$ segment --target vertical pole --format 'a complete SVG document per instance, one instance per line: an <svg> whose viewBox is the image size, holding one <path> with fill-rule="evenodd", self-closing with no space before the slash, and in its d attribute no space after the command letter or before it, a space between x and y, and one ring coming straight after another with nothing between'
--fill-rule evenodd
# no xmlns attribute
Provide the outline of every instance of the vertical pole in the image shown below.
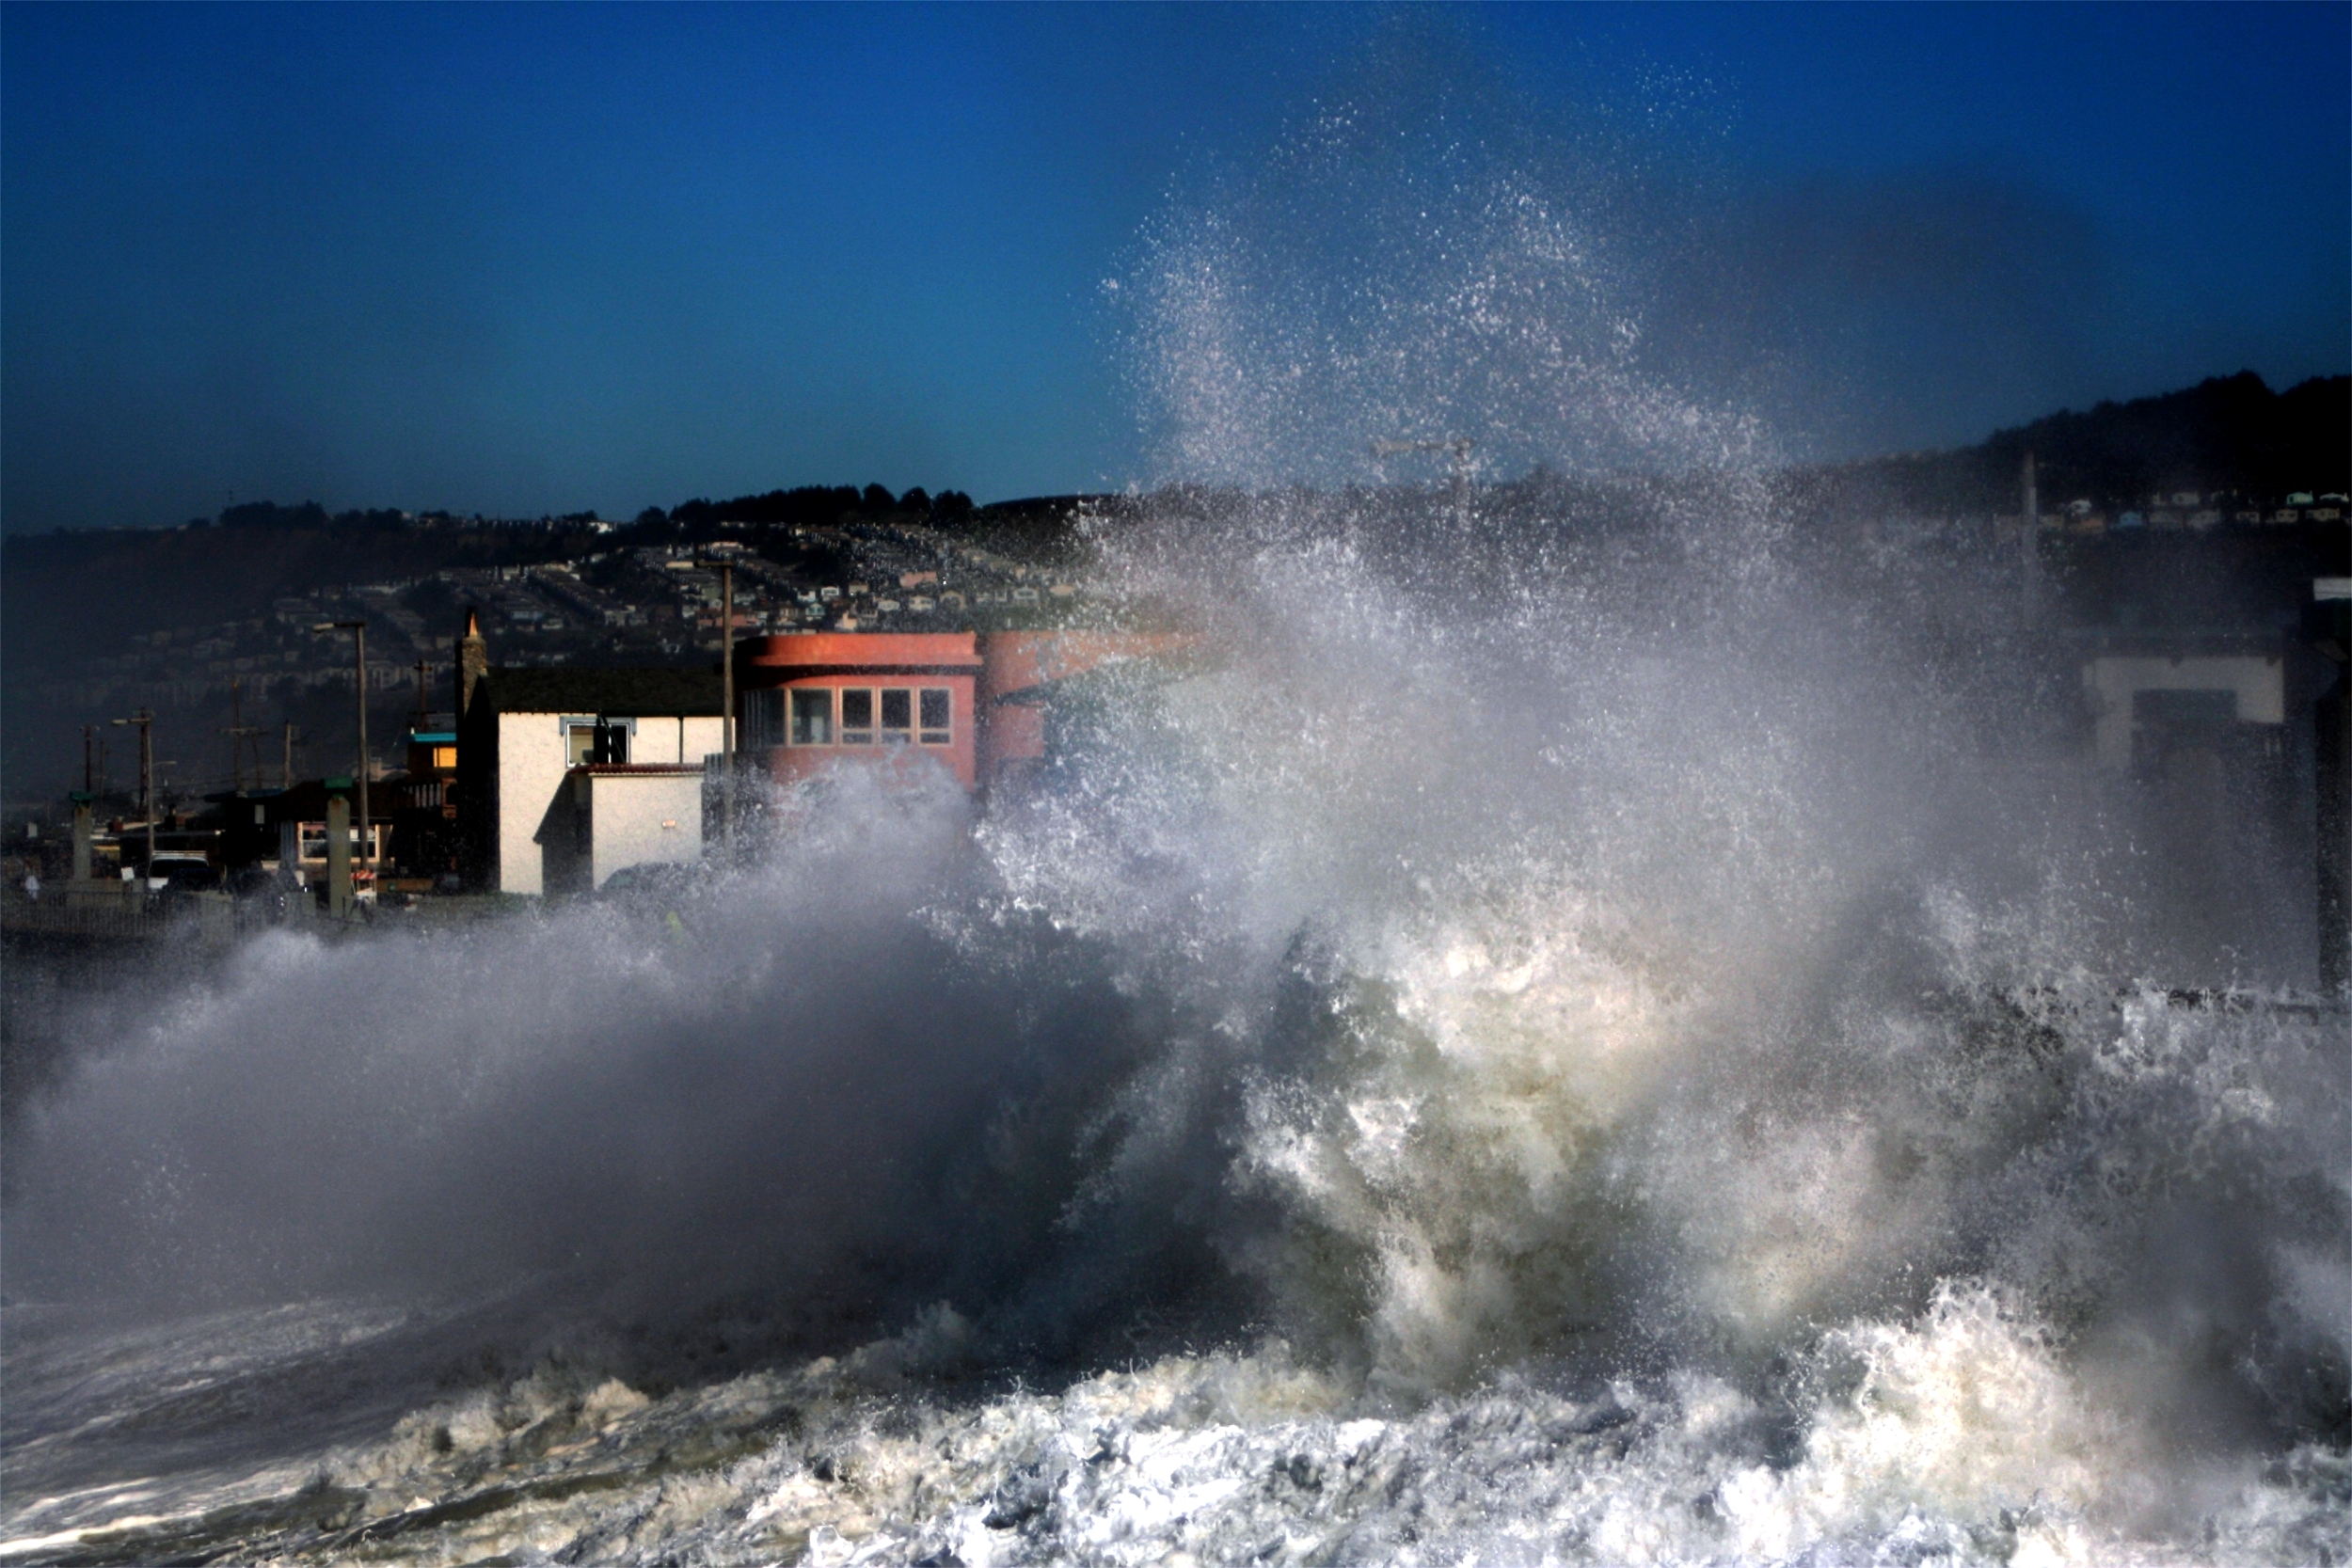
<svg viewBox="0 0 2352 1568"><path fill-rule="evenodd" d="M90 881L92 854L92 808L88 791L74 801L72 834L72 881L78 885Z"/></svg>
<svg viewBox="0 0 2352 1568"><path fill-rule="evenodd" d="M2340 992L2352 982L2352 665L2338 663L2330 689L2314 705L2318 973L2323 990Z"/></svg>
<svg viewBox="0 0 2352 1568"><path fill-rule="evenodd" d="M365 625L363 621L354 625L358 682L358 768L357 780L359 851L364 861L371 864L369 779L370 765L368 745L365 646Z"/></svg>
<svg viewBox="0 0 2352 1568"><path fill-rule="evenodd" d="M330 796L327 805L326 840L328 908L333 918L342 919L348 915L352 904L351 826L350 802L342 795Z"/></svg>
<svg viewBox="0 0 2352 1568"><path fill-rule="evenodd" d="M2037 469L2033 453L2029 451L2025 456L2023 473L2023 510L2021 520L2024 614L2029 624L2039 619L2042 585L2039 554L2039 516Z"/></svg>
<svg viewBox="0 0 2352 1568"><path fill-rule="evenodd" d="M137 721L139 726L142 811L145 821L145 832L147 862L143 876L151 876L155 850L155 833L152 783L151 729L152 715L149 710L141 709Z"/></svg>
<svg viewBox="0 0 2352 1568"><path fill-rule="evenodd" d="M725 848L731 862L735 853L736 807L734 692L732 675L733 615L732 562L721 563L723 604L723 804Z"/></svg>
<svg viewBox="0 0 2352 1568"><path fill-rule="evenodd" d="M242 749L244 742L244 730L241 718L241 677L231 677L231 725L229 732L231 745L232 794L239 796L245 794L242 770Z"/></svg>
<svg viewBox="0 0 2352 1568"><path fill-rule="evenodd" d="M283 722L283 758L281 768L281 787L290 790L293 783L294 760L294 727L290 720Z"/></svg>

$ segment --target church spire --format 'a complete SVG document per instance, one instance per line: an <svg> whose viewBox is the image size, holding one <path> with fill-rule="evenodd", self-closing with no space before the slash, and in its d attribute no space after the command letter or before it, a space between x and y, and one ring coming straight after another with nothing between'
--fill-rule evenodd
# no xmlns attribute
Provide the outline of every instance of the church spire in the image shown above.
<svg viewBox="0 0 2352 1568"><path fill-rule="evenodd" d="M476 685L488 672L486 641L480 629L477 610L469 606L466 611L463 630L457 641L454 667L457 718L461 723L469 707Z"/></svg>

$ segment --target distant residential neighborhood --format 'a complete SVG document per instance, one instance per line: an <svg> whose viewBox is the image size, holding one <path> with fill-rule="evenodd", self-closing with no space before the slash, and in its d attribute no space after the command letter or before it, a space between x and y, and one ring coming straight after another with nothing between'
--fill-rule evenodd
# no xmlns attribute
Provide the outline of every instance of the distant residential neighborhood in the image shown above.
<svg viewBox="0 0 2352 1568"><path fill-rule="evenodd" d="M1671 580L1744 506L1786 521L1789 561L1860 598L1899 583L1917 632L1964 664L1991 635L2009 640L2032 670L2033 713L2004 716L1996 749L2031 726L2046 755L2219 802L2283 835L2342 792L2306 716L2340 705L2351 577L2344 429L2274 440L2263 410L2308 418L2345 400L2344 377L2276 397L2241 378L2094 417L2065 416L1963 451L1782 471L1743 488L1706 474L1468 479L1269 498L1195 488L974 506L956 492L817 486L649 510L628 521L582 515L518 521L248 503L172 530L58 534L8 542L8 873L53 884L12 915L83 924L153 918L143 900L175 888L245 896L203 905L223 921L322 903L343 916L379 897L585 894L716 853L770 789L849 766L932 767L975 794L1026 788L1054 766L1052 709L1127 663L1185 658L1221 603L1263 622L1303 607L1258 593L1246 562L1193 563L1195 603L1141 602L1100 559L1106 540L1143 548L1203 521L1321 516L1360 549L1412 555L1466 530L1503 577L1423 607L1436 622L1483 612L1462 594L1546 595L1597 571L1630 588Z"/></svg>

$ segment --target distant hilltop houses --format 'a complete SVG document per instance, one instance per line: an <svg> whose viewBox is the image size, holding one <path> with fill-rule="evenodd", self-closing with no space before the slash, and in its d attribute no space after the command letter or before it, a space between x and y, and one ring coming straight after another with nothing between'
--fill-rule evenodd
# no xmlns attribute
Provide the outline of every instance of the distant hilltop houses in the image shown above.
<svg viewBox="0 0 2352 1568"><path fill-rule="evenodd" d="M1132 668L1184 659L1196 640L1184 632L1081 627L914 632L839 630L742 637L729 643L718 669L495 663L479 610L469 610L451 653L451 710L430 710L424 689L401 738L406 766L265 784L261 769L192 808L161 800L143 743L135 809L102 816L99 791L74 792L71 828L44 841L36 824L18 846L9 872L28 879L11 920L68 935L121 937L209 922L220 936L287 919L363 920L383 899L473 895L506 899L583 895L644 884L648 873L697 867L757 828L771 790L845 768L864 769L890 787L930 784L977 794L1036 787L1053 753L1051 715L1059 705L1098 700ZM731 597L732 564L721 562L723 602Z"/></svg>
<svg viewBox="0 0 2352 1568"><path fill-rule="evenodd" d="M191 626L132 629L116 649L76 660L70 670L37 671L25 694L47 705L89 708L142 703L174 709L227 699L234 689L255 697L352 689L354 663L309 629L320 622L363 617L370 624L368 686L387 694L448 678L450 651L427 622L469 604L510 646L516 662L559 664L585 659L674 660L719 649L723 633L719 564L734 570L733 633L1029 626L1089 620L1088 591L1069 562L1022 558L1009 548L917 522L863 519L743 530L758 543L725 536L683 543L588 547L540 562L444 566L409 575L274 596L264 610ZM497 525L509 537L599 541L644 527L588 517ZM407 514L369 514L378 524Z"/></svg>
<svg viewBox="0 0 2352 1568"><path fill-rule="evenodd" d="M953 529L936 515L842 515L830 522L707 520L707 537L646 542L675 531L664 520L569 519L507 531L507 539L565 546L544 559L444 565L401 577L271 596L262 611L196 627L132 631L127 653L101 655L38 694L82 711L84 821L57 887L131 889L140 897L255 884L309 894L331 885L337 913L367 909L379 895L480 894L506 897L594 892L631 867L694 862L775 784L865 762L912 779L929 769L977 794L1022 778L1045 757L1046 710L1073 676L1168 651L1167 636L1137 631L1085 590L1068 534L1075 503ZM352 748L354 701L377 713L364 769ZM395 541L408 532L375 515L358 527ZM222 757L200 772L180 757L192 749ZM175 725L198 746L149 744ZM139 715L136 742L111 716ZM298 515L292 531L333 521Z"/></svg>
<svg viewBox="0 0 2352 1568"><path fill-rule="evenodd" d="M2291 527L2306 522L2335 522L2344 519L2348 498L2343 493L2289 492L2273 503L2233 491L2175 490L2150 495L2128 506L2110 507L2082 497L2060 504L2049 517L2050 526L2086 534L2147 529L2162 531L2206 531L2222 528L2265 529ZM2021 515L2002 518L2005 532L2022 524Z"/></svg>
<svg viewBox="0 0 2352 1568"><path fill-rule="evenodd" d="M1242 493L1184 487L1143 497L1066 497L975 508L966 497L866 486L784 490L612 519L584 515L517 521L251 504L186 529L8 539L8 757L20 863L110 910L174 889L272 888L300 909L323 887L344 916L380 898L587 896L726 852L773 791L850 768L993 795L1057 776L1057 721L1128 677L1194 658L1180 614L1103 589L1091 557L1100 538L1249 508ZM2158 400L2042 421L1971 449L1789 470L1765 481L1810 569L1863 577L1898 559L1928 588L1911 612L1959 648L2004 598L2042 670L2044 737L2100 774L2221 791L2240 819L2310 813L2315 748L2303 720L2340 675L2347 584L2345 378L2273 394L2248 377ZM1565 478L1538 470L1512 483L1380 486L1296 499L1407 545L1435 515L1530 543L1530 572L1563 569L1533 542L1591 536L1623 563L1683 559L1682 519L1754 500L1701 476ZM1276 616L1290 610L1209 564L1199 588ZM70 853L53 788L79 784Z"/></svg>

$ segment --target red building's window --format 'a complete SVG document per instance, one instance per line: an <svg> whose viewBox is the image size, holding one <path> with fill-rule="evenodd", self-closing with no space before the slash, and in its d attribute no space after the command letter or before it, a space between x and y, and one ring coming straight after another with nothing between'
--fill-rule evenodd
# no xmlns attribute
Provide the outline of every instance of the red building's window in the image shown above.
<svg viewBox="0 0 2352 1568"><path fill-rule="evenodd" d="M919 743L929 746L950 746L954 735L952 689L941 688L794 688L787 692L755 693L748 709L755 736L768 733L762 726L783 718L788 701L788 744L794 747Z"/></svg>
<svg viewBox="0 0 2352 1568"><path fill-rule="evenodd" d="M840 691L840 742L850 745L871 745L875 740L875 692L870 689L845 689Z"/></svg>
<svg viewBox="0 0 2352 1568"><path fill-rule="evenodd" d="M914 691L904 688L892 688L880 690L882 738L886 743L908 743L914 739L913 707Z"/></svg>
<svg viewBox="0 0 2352 1568"><path fill-rule="evenodd" d="M796 689L791 693L791 714L790 743L795 746L822 746L831 744L833 736L833 692L828 689Z"/></svg>

